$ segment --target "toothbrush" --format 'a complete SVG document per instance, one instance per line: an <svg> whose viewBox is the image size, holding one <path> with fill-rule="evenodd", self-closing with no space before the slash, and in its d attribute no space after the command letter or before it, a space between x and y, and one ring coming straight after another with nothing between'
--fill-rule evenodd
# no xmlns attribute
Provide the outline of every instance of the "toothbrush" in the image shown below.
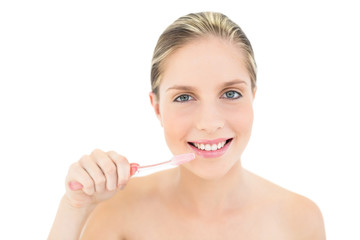
<svg viewBox="0 0 360 240"><path fill-rule="evenodd" d="M184 163L188 162L194 159L195 158L195 154L193 153L184 153L186 154L182 154L174 156L173 158L168 161L163 162L155 164L142 166L136 163L131 163L130 166L130 174L131 176L138 172L142 169L155 169L159 167L159 166L174 165L180 165Z"/></svg>
<svg viewBox="0 0 360 240"><path fill-rule="evenodd" d="M155 164L149 165L140 166L139 164L135 163L130 163L130 176L132 176L138 172L142 169L155 169L159 167L170 165L176 165L174 166L180 165L193 160L194 158L195 160L195 154L193 153L186 153L184 154L176 155L171 159L167 161ZM83 185L78 182L72 181L68 183L71 190L79 190L83 188Z"/></svg>

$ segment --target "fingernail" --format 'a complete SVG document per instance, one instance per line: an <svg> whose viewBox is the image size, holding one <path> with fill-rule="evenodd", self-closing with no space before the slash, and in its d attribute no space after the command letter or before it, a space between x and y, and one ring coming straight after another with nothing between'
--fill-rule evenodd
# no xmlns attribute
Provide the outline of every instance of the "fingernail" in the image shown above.
<svg viewBox="0 0 360 240"><path fill-rule="evenodd" d="M69 182L69 188L72 190L79 190L83 188L83 185L77 182Z"/></svg>

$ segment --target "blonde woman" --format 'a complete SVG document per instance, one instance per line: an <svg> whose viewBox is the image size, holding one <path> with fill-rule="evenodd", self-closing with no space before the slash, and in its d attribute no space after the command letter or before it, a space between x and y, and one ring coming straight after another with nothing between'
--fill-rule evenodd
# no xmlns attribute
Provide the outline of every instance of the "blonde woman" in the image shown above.
<svg viewBox="0 0 360 240"><path fill-rule="evenodd" d="M253 103L256 92L256 66L252 47L246 36L238 26L223 14L210 12L204 12L181 17L166 29L159 39L153 55L151 78L152 90L150 94L151 104L163 128L168 147L174 155L185 153L195 153L195 159L174 168L143 177L131 178L135 170L125 157L113 151L107 152L98 149L84 156L70 167L66 180L66 192L61 201L56 218L48 239L241 239L325 239L323 220L320 210L311 200L282 188L244 169L241 164L241 156L250 138L253 120ZM77 190L71 187L72 182L78 182L83 187Z"/></svg>

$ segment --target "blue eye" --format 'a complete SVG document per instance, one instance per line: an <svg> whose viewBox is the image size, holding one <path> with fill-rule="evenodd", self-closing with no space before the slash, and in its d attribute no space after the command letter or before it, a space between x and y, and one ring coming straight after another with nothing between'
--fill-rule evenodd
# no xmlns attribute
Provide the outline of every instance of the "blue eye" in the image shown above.
<svg viewBox="0 0 360 240"><path fill-rule="evenodd" d="M181 95L174 100L174 102L185 102L191 100L192 98L190 95L184 94L182 95Z"/></svg>
<svg viewBox="0 0 360 240"><path fill-rule="evenodd" d="M221 96L224 98L233 99L237 99L243 96L238 92L236 91L228 91L226 92Z"/></svg>

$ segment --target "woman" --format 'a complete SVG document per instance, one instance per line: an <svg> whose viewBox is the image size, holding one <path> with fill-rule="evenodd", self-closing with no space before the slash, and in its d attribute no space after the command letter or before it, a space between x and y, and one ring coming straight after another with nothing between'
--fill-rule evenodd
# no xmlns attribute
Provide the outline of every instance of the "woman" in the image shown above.
<svg viewBox="0 0 360 240"><path fill-rule="evenodd" d="M149 99L163 128L167 144L173 154L196 153L195 159L178 167L143 177L129 179L136 169L131 169L128 160L114 151L104 152L98 149L84 156L70 167L66 180L66 192L61 202L49 239L308 239L325 239L325 235L322 216L317 206L311 200L280 187L242 168L241 156L250 138L253 120L253 103L256 91L256 66L251 45L242 30L228 18L220 13L205 12L181 17L166 29L160 37L154 52L151 75L152 92ZM71 185L74 181L80 183L83 187L77 190Z"/></svg>

